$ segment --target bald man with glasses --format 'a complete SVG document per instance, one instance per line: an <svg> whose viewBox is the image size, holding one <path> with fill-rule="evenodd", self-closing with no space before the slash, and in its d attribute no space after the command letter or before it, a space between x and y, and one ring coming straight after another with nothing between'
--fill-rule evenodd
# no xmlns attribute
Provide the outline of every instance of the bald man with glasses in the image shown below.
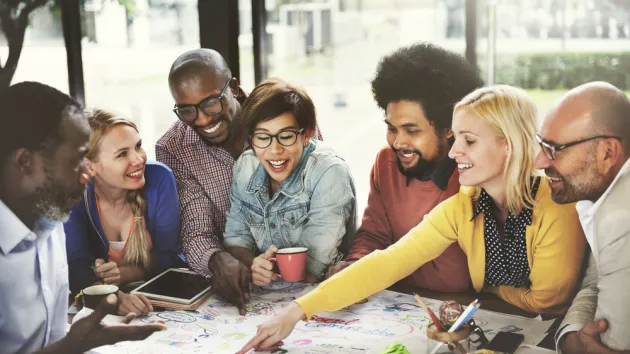
<svg viewBox="0 0 630 354"><path fill-rule="evenodd" d="M542 148L536 159L536 167L544 170L549 179L553 201L561 204L577 202L576 206L584 232L591 249L582 285L556 336L558 351L569 354L578 353L612 353L630 350L630 252L630 101L624 93L612 85L602 82L593 82L571 89L547 115L536 138Z"/></svg>

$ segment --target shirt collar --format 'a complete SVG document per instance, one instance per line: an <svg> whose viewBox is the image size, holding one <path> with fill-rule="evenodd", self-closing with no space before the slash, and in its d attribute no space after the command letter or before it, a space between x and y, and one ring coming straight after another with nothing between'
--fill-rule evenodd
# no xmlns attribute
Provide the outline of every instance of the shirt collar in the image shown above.
<svg viewBox="0 0 630 354"><path fill-rule="evenodd" d="M492 199L486 191L483 188L479 197L476 209L472 216L471 221L482 211L488 211L492 209L493 203ZM508 218L515 217L519 220L524 222L527 226L532 224L532 209L528 208L524 208L519 215L514 216L512 213L508 213ZM532 192L534 198L538 190L540 184L541 178L537 178L533 177Z"/></svg>
<svg viewBox="0 0 630 354"><path fill-rule="evenodd" d="M52 231L59 223L42 218L36 220L33 230L29 229L0 199L0 251L6 255L8 254L25 239L31 237L33 242L35 240L35 236L38 238L44 238L49 236Z"/></svg>
<svg viewBox="0 0 630 354"><path fill-rule="evenodd" d="M456 161L452 159L447 156L436 164L436 166L429 172L417 178L419 180L424 182L430 180L440 189L444 191L447 187L450 179L455 169L456 165Z"/></svg>
<svg viewBox="0 0 630 354"><path fill-rule="evenodd" d="M588 217L592 217L602 205L607 197L611 192L611 191L621 178L630 172L630 158L624 164L619 172L613 181L599 199L594 203L588 200L581 200L576 203L576 209L581 218Z"/></svg>
<svg viewBox="0 0 630 354"><path fill-rule="evenodd" d="M309 139L309 142L303 151L303 154L298 165L285 181L281 183L279 190L288 196L293 196L301 192L304 188L304 182L301 176L306 164L307 157L317 148L318 141L314 139ZM268 190L268 175L262 164L260 162L250 180L247 191L251 193L257 192L260 193L266 193Z"/></svg>

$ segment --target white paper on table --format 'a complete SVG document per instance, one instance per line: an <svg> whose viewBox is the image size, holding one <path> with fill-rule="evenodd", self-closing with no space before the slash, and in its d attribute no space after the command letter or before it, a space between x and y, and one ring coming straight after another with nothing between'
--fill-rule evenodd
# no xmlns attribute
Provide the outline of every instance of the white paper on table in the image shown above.
<svg viewBox="0 0 630 354"><path fill-rule="evenodd" d="M281 313L297 298L311 291L318 284L309 284L276 282L265 288L253 287L246 316L240 316L234 306L211 296L197 311L165 311L134 320L131 324L139 324L159 320L166 321L167 331L156 332L143 342L126 342L99 348L93 351L100 354L121 353L147 354L168 353L233 353L240 349L256 332L258 325ZM275 354L291 353L312 354L350 353L380 353L387 345L398 342L403 344L413 354L426 352L426 328L430 321L428 314L420 306L413 296L389 291L382 291L368 298L367 302L353 305L336 313L321 313L308 322L300 322L290 336L284 340L284 345ZM544 321L479 310L473 318L486 331L489 339L505 328L525 335L525 344L537 344L551 325L552 321ZM441 301L426 298L427 305L437 313ZM516 354L543 354L535 351Z"/></svg>

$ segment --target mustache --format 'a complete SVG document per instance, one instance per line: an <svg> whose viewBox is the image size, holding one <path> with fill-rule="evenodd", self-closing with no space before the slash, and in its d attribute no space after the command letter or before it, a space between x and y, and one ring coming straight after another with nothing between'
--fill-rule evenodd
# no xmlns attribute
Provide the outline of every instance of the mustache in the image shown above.
<svg viewBox="0 0 630 354"><path fill-rule="evenodd" d="M390 146L395 153L402 152L403 154L407 154L414 153L420 156L422 156L421 152L419 150L405 149L397 149L392 146Z"/></svg>
<svg viewBox="0 0 630 354"><path fill-rule="evenodd" d="M560 174L558 172L555 168L548 168L544 169L545 174L547 177L556 178L562 178L564 177Z"/></svg>

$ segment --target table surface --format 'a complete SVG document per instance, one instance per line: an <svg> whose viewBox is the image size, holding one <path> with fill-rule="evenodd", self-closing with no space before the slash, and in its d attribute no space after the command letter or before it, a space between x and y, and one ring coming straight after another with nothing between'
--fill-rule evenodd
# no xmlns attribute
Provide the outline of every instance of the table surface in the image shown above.
<svg viewBox="0 0 630 354"><path fill-rule="evenodd" d="M533 318L538 316L538 314L532 313L519 308L506 302L495 295L490 293L477 293L473 292L465 293L444 293L397 284L389 288L390 290L408 294L416 293L423 297L441 300L454 300L464 305L466 305L477 299L482 303L481 307L486 310L525 317ZM556 319L549 330L547 335L544 340L537 346L555 351L556 349L554 337L563 316L555 315L542 315L543 320Z"/></svg>

